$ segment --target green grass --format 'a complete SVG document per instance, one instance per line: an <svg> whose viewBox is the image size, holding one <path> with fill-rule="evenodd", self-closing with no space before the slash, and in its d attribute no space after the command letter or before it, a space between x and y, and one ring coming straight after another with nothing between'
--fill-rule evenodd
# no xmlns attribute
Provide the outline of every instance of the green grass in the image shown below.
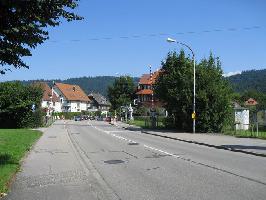
<svg viewBox="0 0 266 200"><path fill-rule="evenodd" d="M20 160L23 158L27 151L29 151L31 147L37 140L41 136L41 132L40 131L24 129L0 129L0 192L5 192L7 191L9 182L12 178L15 173L19 170L20 166Z"/></svg>
<svg viewBox="0 0 266 200"><path fill-rule="evenodd" d="M145 124L145 120L140 119L136 119L128 122L130 125L134 125L142 128L151 128L151 124L150 121L147 121ZM163 122L160 122L159 120L158 124L159 125L155 128L158 129L164 128L164 126Z"/></svg>
<svg viewBox="0 0 266 200"><path fill-rule="evenodd" d="M266 131L259 131L257 135L257 133L256 130L252 132L251 130L236 130L238 131L232 130L227 130L223 133L226 135L231 135L236 137L245 138L253 138L266 139Z"/></svg>
<svg viewBox="0 0 266 200"><path fill-rule="evenodd" d="M255 130L255 132L249 131L237 131L235 135L237 137L242 137L251 138L255 138L266 139L266 132L259 131L258 134Z"/></svg>
<svg viewBox="0 0 266 200"><path fill-rule="evenodd" d="M128 124L133 125L144 128L147 127L145 125L145 121L141 120L133 120L128 122L130 123Z"/></svg>

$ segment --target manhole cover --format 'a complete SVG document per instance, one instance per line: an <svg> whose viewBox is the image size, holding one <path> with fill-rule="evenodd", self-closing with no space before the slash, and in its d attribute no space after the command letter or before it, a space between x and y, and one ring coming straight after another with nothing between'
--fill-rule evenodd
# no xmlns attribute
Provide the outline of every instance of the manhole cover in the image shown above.
<svg viewBox="0 0 266 200"><path fill-rule="evenodd" d="M117 164L124 163L124 161L122 160L106 160L108 161L104 161L104 163L111 164Z"/></svg>
<svg viewBox="0 0 266 200"><path fill-rule="evenodd" d="M128 145L138 145L140 144L135 142L132 142L128 143Z"/></svg>

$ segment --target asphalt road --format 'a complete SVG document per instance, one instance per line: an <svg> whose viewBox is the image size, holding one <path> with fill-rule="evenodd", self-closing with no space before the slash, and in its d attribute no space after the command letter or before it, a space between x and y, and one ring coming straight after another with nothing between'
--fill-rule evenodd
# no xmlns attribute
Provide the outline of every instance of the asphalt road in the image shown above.
<svg viewBox="0 0 266 200"><path fill-rule="evenodd" d="M72 143L82 162L94 176L98 182L101 189L107 194L105 198L113 199L132 200L141 200L156 199L160 200L183 199L242 199L266 199L266 158L221 150L198 145L185 143L177 141L144 134L138 131L134 131L124 130L115 126L111 126L105 122L91 121L84 121L80 122L68 121L65 126Z"/></svg>

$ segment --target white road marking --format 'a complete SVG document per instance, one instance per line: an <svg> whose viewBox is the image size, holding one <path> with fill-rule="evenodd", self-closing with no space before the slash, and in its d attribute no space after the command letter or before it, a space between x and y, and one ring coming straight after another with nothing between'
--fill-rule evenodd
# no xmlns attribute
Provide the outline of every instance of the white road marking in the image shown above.
<svg viewBox="0 0 266 200"><path fill-rule="evenodd" d="M162 150L158 149L155 148L144 144L144 147L152 150L157 151L161 153L163 153L170 156L177 158L180 158L180 156L170 153L167 152Z"/></svg>
<svg viewBox="0 0 266 200"><path fill-rule="evenodd" d="M101 132L103 132L118 139L126 141L132 143L139 143L137 142L134 141L123 137L115 134L112 132L116 132L118 131L106 131L99 128L90 124L91 126ZM144 147L152 150L155 151L171 156L177 158L182 158L179 156L165 151L149 146L145 144L143 144ZM120 131L118 132L123 132L124 131Z"/></svg>

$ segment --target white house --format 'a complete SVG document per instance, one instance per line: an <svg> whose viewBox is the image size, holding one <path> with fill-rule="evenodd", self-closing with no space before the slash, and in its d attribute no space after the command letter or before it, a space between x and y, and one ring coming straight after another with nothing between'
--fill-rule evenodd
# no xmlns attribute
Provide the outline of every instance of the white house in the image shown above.
<svg viewBox="0 0 266 200"><path fill-rule="evenodd" d="M62 112L76 112L87 111L88 107L90 107L90 100L83 90L77 85L73 85L60 83L55 83L53 87L53 92L57 95L55 96L59 97L62 109Z"/></svg>
<svg viewBox="0 0 266 200"><path fill-rule="evenodd" d="M47 83L43 82L38 82L33 84L39 87L43 90L43 95L41 103L41 107L45 110L47 116L49 116L53 113L51 112L61 112L61 104L60 100L53 91L48 85Z"/></svg>
<svg viewBox="0 0 266 200"><path fill-rule="evenodd" d="M92 93L88 95L88 99L89 98L91 102L90 101L90 106L88 106L88 111L94 112L97 111L101 111L101 113L106 115L106 117L110 109L111 105L111 104L104 96L99 93Z"/></svg>

